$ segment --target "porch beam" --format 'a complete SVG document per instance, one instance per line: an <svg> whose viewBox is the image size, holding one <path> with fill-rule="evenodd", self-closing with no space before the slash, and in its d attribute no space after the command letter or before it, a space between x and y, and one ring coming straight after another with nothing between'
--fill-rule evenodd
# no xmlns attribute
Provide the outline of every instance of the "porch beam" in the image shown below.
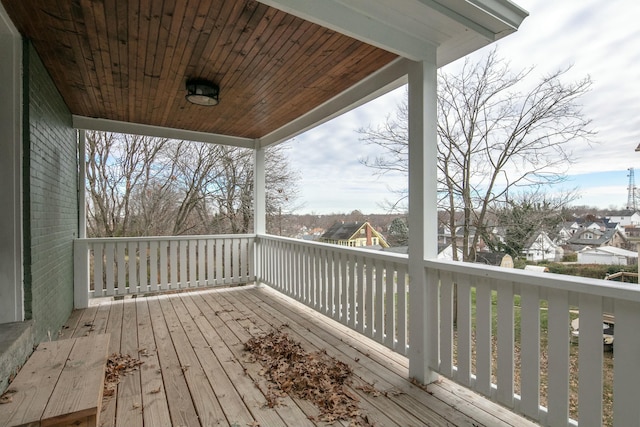
<svg viewBox="0 0 640 427"><path fill-rule="evenodd" d="M260 146L264 147L280 143L290 139L310 129L320 125L346 112L354 109L405 84L409 61L403 58L395 60L375 73L366 78L314 109L260 139Z"/></svg>
<svg viewBox="0 0 640 427"><path fill-rule="evenodd" d="M437 277L432 274L427 275L423 260L437 257L437 121L436 100L437 94L436 53L434 48L430 60L410 63L409 72L409 92L408 96L409 116L409 200L408 226L410 231L408 268L410 280L409 291L410 308L409 323L410 340L409 345L409 375L422 383L428 383L437 379L436 366L432 366L438 359L431 355L438 345L437 318L428 307L438 307L430 302L437 301Z"/></svg>
<svg viewBox="0 0 640 427"><path fill-rule="evenodd" d="M72 115L73 128L79 129L132 134L171 139L192 141L248 148L254 148L255 140L250 138L234 137L231 136L179 129L136 123L104 119L92 118L84 116Z"/></svg>

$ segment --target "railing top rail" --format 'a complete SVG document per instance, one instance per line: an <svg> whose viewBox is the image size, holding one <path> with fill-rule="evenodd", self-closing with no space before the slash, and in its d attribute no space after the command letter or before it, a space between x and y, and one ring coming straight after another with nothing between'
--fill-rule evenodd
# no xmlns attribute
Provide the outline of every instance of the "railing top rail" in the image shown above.
<svg viewBox="0 0 640 427"><path fill-rule="evenodd" d="M82 241L90 243L102 243L118 241L122 242L143 241L180 241L189 240L212 239L222 239L245 238L255 238L257 234L221 234L217 235L194 235L172 236L153 236L131 237L110 237L88 238L78 238L77 241Z"/></svg>
<svg viewBox="0 0 640 427"><path fill-rule="evenodd" d="M545 272L537 272L514 269L508 269L501 267L455 261L441 260L425 260L424 264L426 268L437 269L457 273L483 277L489 279L513 282L524 285L533 285L550 289L557 289L598 296L640 302L640 285L627 283L614 282L598 279L570 276Z"/></svg>
<svg viewBox="0 0 640 427"><path fill-rule="evenodd" d="M344 246L314 241L309 241L278 236L270 235L259 235L257 238L262 239L278 241L294 244L298 246L309 247L321 247L330 251L348 255L361 255L367 258L393 262L401 264L408 264L408 257L406 254L402 254L355 247Z"/></svg>

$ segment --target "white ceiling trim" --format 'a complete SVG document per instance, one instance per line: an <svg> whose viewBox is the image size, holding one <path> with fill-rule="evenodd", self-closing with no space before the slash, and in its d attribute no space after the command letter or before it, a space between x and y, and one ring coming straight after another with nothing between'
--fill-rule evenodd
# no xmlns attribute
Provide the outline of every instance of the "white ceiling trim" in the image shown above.
<svg viewBox="0 0 640 427"><path fill-rule="evenodd" d="M388 24L386 19L361 12L351 7L347 7L338 0L257 0L263 3L291 14L380 48L413 60L426 59L433 46L429 46L430 42L398 29Z"/></svg>
<svg viewBox="0 0 640 427"><path fill-rule="evenodd" d="M527 11L510 1L498 0L466 0L467 2L472 4L478 8L487 12L498 19L512 27L515 31L519 27L525 17L529 15ZM433 1L431 0L419 0L422 1Z"/></svg>
<svg viewBox="0 0 640 427"><path fill-rule="evenodd" d="M244 138L179 129L119 121L104 119L92 118L84 116L72 115L72 124L74 128L79 129L141 135L155 137L217 144L249 148L253 149L255 146L255 140L250 138Z"/></svg>
<svg viewBox="0 0 640 427"><path fill-rule="evenodd" d="M360 106L374 99L399 87L406 83L409 61L403 58L399 58L368 77L306 114L259 139L259 147L265 147L283 142L332 119L344 113Z"/></svg>
<svg viewBox="0 0 640 427"><path fill-rule="evenodd" d="M383 0L257 0L263 3L296 16L415 61L428 60L432 47L438 47L438 66L444 65L517 30L523 19L528 15L526 11L507 0L395 0L391 3Z"/></svg>

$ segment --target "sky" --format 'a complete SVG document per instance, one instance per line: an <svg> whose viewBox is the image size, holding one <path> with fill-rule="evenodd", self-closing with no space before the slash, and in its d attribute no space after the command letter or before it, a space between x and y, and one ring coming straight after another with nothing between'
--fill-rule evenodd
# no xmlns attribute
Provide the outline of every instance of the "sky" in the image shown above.
<svg viewBox="0 0 640 427"><path fill-rule="evenodd" d="M516 0L529 14L517 32L471 55L471 59L478 59L497 46L500 57L507 59L515 71L534 66L537 72L544 73L571 66L567 79L579 80L590 75L593 83L590 92L582 98L585 117L592 119L592 127L597 133L592 144L580 143L570 147L575 162L570 168L565 188L576 188L580 196L573 204L604 208L626 208L629 183L629 168L634 168L635 181L640 189L640 153L634 150L640 143L640 25L637 18L640 14L640 0ZM292 168L298 171L300 176L296 213L330 214L358 210L365 214L386 212L381 202L395 200L396 196L391 190L406 187L406 178L395 175L376 176L373 170L360 164L362 158L378 154L373 147L362 142L358 129L377 126L394 114L397 106L406 94L406 89L402 87L293 139L285 144ZM464 58L442 68L450 73L462 63Z"/></svg>

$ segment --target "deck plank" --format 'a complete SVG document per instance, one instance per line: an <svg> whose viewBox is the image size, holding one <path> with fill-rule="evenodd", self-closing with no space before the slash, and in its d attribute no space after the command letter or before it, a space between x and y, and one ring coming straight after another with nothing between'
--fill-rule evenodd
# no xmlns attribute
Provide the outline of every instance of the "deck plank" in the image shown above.
<svg viewBox="0 0 640 427"><path fill-rule="evenodd" d="M408 365L406 361L401 365L397 363L391 363L387 353L393 353L382 346L320 315L301 305L297 305L295 311L290 308L289 298L270 289L265 288L250 291L239 296L245 298L261 298L264 310L272 310L276 313L287 309L287 317L300 323L303 328L312 328L322 341L340 349L352 359L359 358L359 363L353 368L360 373L360 367L365 367L364 373L370 372L380 380L375 383L380 386L385 385L404 393L392 398L402 401L406 408L416 411L420 408L430 408L431 415L437 414L437 418L429 418L430 425L487 426L534 426L535 424L524 419L468 390L462 396L448 392L439 384L428 385L429 394L424 392L408 382ZM340 331L339 339L335 333L336 329ZM358 349L366 349L364 354ZM357 339L349 338L356 334ZM430 415L425 412L422 416ZM459 409L466 409L462 413Z"/></svg>
<svg viewBox="0 0 640 427"><path fill-rule="evenodd" d="M195 322L195 318L200 316L199 311L194 312L190 312L185 305L182 298L173 298L171 301L176 313L182 324L188 339L201 366L229 423L233 425L250 425L254 420L249 410L245 405L240 394L237 391L227 376L211 347L207 342Z"/></svg>
<svg viewBox="0 0 640 427"><path fill-rule="evenodd" d="M149 297L147 300L153 326L153 330L166 394L171 418L172 424L176 426L198 426L199 422L194 404L191 399L189 389L187 385L167 325L165 321L158 297Z"/></svg>
<svg viewBox="0 0 640 427"><path fill-rule="evenodd" d="M72 335L73 338L88 336L93 330L93 326L96 315L98 311L98 306L91 306L84 310L83 310L80 317L76 328Z"/></svg>
<svg viewBox="0 0 640 427"><path fill-rule="evenodd" d="M251 410L253 416L260 425L269 426L285 426L284 422L273 408L268 408L266 398L254 383L241 364L237 362L235 356L218 332L222 325L217 316L201 297L188 297L182 299L192 313L202 313L202 316L196 316L195 320L212 350L220 362L227 376L242 396L245 403Z"/></svg>
<svg viewBox="0 0 640 427"><path fill-rule="evenodd" d="M386 399L377 399L368 396L357 388L371 384L357 377L353 377L353 387L347 387L353 395L358 396L360 400L359 405L363 413L367 415L368 419L376 425L396 426L421 425L420 420L416 418L410 413L401 411L400 408L387 404L391 402ZM240 302L236 294L226 293L222 295L225 299L248 319L251 319L252 324L258 328L253 334L268 333L275 329L283 328L283 323L275 316L271 317L247 300ZM299 329L289 321L282 330L302 346L304 350L309 352L326 351L329 356L336 356L332 349L314 340L313 331ZM353 367L354 361L338 357L342 361ZM315 341L318 345L311 344Z"/></svg>
<svg viewBox="0 0 640 427"><path fill-rule="evenodd" d="M74 309L71 313L68 319L62 327L58 334L57 340L67 339L72 337L77 327L79 322L82 315L85 310Z"/></svg>
<svg viewBox="0 0 640 427"><path fill-rule="evenodd" d="M42 417L42 425L62 425L66 422L70 423L83 418L92 418L95 424L95 417L101 409L102 404L101 400L104 380L104 367L106 363L109 335L104 334L89 338L80 338L74 341L73 346L47 405Z"/></svg>
<svg viewBox="0 0 640 427"><path fill-rule="evenodd" d="M144 361L137 378L120 385L117 398L106 400L101 417L102 426L128 425L130 413L119 408L137 397L145 426L168 425L183 426L231 425L292 426L327 425L310 419L319 416L319 411L311 402L289 398L281 399L285 405L270 409L266 404L269 382L260 373L262 367L249 358L243 344L250 338L286 325L287 333L309 352L325 348L328 354L350 365L354 373L352 390L360 399L360 408L376 425L482 426L533 426L536 425L465 388L445 379L429 385L427 392L408 381L408 359L267 287L243 287L189 292L101 303L97 308L73 312L61 336L80 336L105 332L111 333L110 352L128 352ZM378 397L369 396L356 386L372 383L378 390L391 392ZM335 425L348 426L347 421Z"/></svg>
<svg viewBox="0 0 640 427"><path fill-rule="evenodd" d="M261 390L264 395L267 395L270 383L260 373L262 368L259 364L248 361L247 353L244 350L244 343L251 338L250 334L242 328L238 328L235 321L238 317L238 313L234 313L232 308L221 305L221 299L205 293L203 297L213 310L215 319L220 319L223 326L218 330L223 339L228 345L236 360L240 362L256 386ZM274 408L286 424L290 426L311 426L314 424L308 419L308 415L304 413L291 397L285 397L281 399L282 405Z"/></svg>
<svg viewBox="0 0 640 427"><path fill-rule="evenodd" d="M328 354L347 364L353 369L354 375L353 381L355 386L372 385L381 392L389 392L390 398L386 399L371 396L357 389L353 391L368 405L361 405L369 411L380 411L399 425L420 425L426 420L430 426L449 425L447 420L431 410L424 410L424 406L418 404L408 397L407 389L416 388L407 381L400 385L389 382L380 372L384 372L386 368L372 360L365 354L355 352L352 347L346 346L346 352L339 351L339 347L345 347L344 342L337 345L329 343L317 336L317 325L309 324L305 326L299 324L298 320L293 318L293 311L289 310L287 318L286 329L294 334L295 339L306 345L310 351L326 350ZM244 310L250 310L262 318L264 322L276 329L282 327L283 323L278 316L277 310L259 299L254 299L252 294L249 292L240 294L234 294L233 297L246 306ZM415 414L421 414L422 420L415 418ZM396 396L392 396L396 393L401 393ZM390 421L385 421L385 426ZM399 405L402 401L405 405Z"/></svg>
<svg viewBox="0 0 640 427"><path fill-rule="evenodd" d="M102 304L98 306L98 310L95 317L93 321L93 327L88 331L90 335L98 334L102 334L106 333L107 326L109 318L110 312L110 308L108 304Z"/></svg>
<svg viewBox="0 0 640 427"><path fill-rule="evenodd" d="M72 339L48 343L41 343L19 373L9 389L15 391L10 404L0 405L0 420L2 425L27 425L36 424L40 421L51 393L54 389L65 363L72 349L73 344Z"/></svg>
<svg viewBox="0 0 640 427"><path fill-rule="evenodd" d="M169 409L162 376L155 340L153 333L151 316L146 298L138 298L136 302L138 329L139 352L141 359L144 363L140 367L143 415L144 426L159 426L165 424L170 418Z"/></svg>
<svg viewBox="0 0 640 427"><path fill-rule="evenodd" d="M224 414L220 405L200 363L187 337L187 331L183 327L177 315L169 298L160 298L160 304L180 363L182 372L187 384L201 424L209 426L222 425L226 422Z"/></svg>
<svg viewBox="0 0 640 427"><path fill-rule="evenodd" d="M122 329L123 304L123 300L117 300L107 304L110 309L106 329L111 337L109 344L109 355L120 353ZM105 398L103 402L102 412L100 418L101 427L113 427L116 423L116 404L117 388L116 386L114 397ZM77 325L80 327L80 323Z"/></svg>
<svg viewBox="0 0 640 427"><path fill-rule="evenodd" d="M143 427L143 422L142 392L141 388L140 369L137 369L121 377L117 390L116 427ZM131 299L123 302L123 310L120 354L127 355L134 359L139 359L139 352L137 318L135 300Z"/></svg>

